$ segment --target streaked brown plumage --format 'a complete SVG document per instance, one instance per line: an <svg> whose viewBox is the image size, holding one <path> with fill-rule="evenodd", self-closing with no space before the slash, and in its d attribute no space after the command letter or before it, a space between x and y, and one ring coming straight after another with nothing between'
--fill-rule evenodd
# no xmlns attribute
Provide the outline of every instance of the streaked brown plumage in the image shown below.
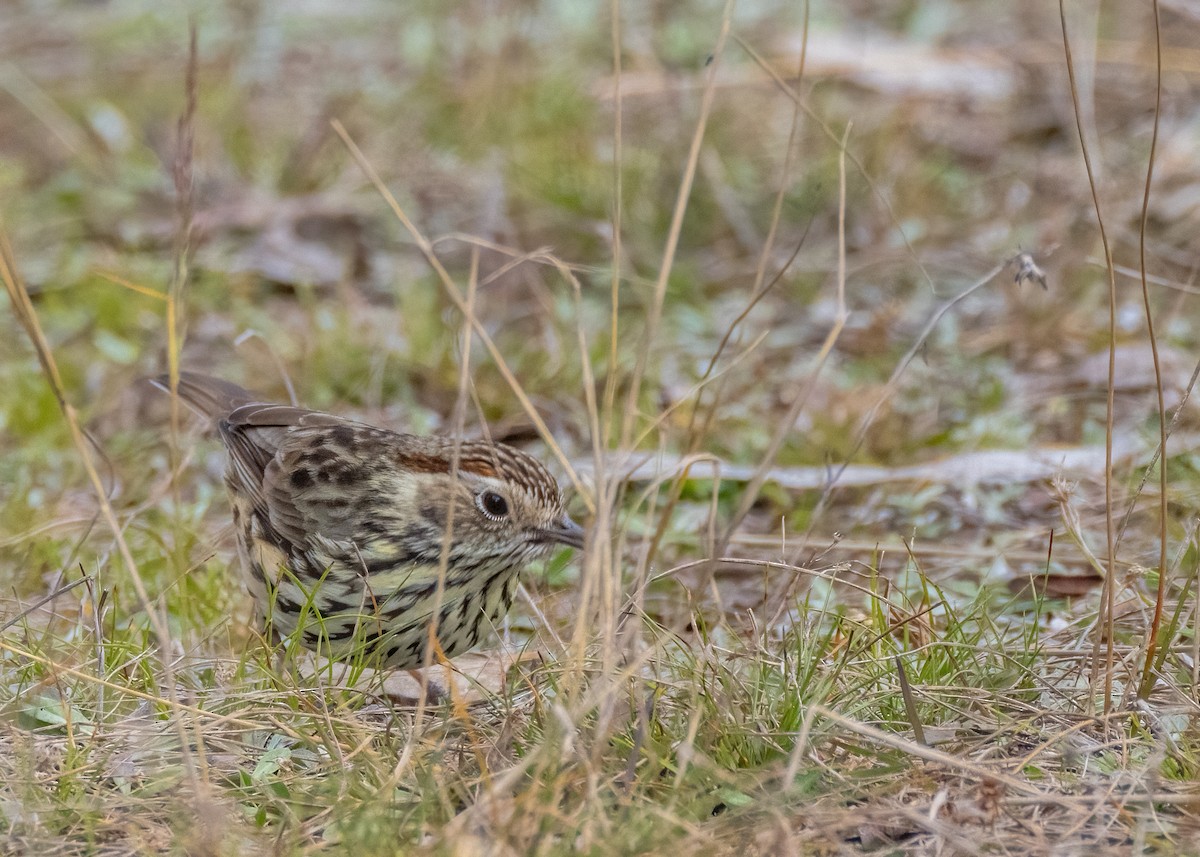
<svg viewBox="0 0 1200 857"><path fill-rule="evenodd" d="M235 384L184 371L177 387L182 400L215 422L228 453L226 479L241 560L255 605L267 625L284 638L297 633L302 645L343 661L364 654L367 663L410 669L426 662L430 623L436 618L438 644L447 658L474 647L509 609L520 569L558 544L583 547L583 530L565 514L557 482L536 459L507 445L398 433L324 413L261 401ZM170 389L165 375L153 381L160 389Z"/></svg>

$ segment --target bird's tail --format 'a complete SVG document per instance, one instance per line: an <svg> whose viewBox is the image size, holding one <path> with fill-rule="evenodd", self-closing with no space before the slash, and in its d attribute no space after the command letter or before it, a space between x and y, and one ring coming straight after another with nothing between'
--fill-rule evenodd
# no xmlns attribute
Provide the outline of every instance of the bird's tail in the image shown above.
<svg viewBox="0 0 1200 857"><path fill-rule="evenodd" d="M182 370L179 374L177 391L180 399L199 414L215 421L223 418L242 405L253 403L262 402L262 398L235 384L207 375ZM165 374L151 379L151 383L165 392L170 392L169 376Z"/></svg>

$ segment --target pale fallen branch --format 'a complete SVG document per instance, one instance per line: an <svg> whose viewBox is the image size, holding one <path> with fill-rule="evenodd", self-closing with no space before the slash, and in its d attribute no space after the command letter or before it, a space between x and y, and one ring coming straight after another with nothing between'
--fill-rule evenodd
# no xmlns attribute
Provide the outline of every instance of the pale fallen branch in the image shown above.
<svg viewBox="0 0 1200 857"><path fill-rule="evenodd" d="M840 471L835 483L841 487L858 487L898 482L940 483L959 485L1003 485L1039 482L1061 474L1069 478L1100 478L1104 473L1105 447L1101 444L1069 447L1042 447L1023 450L988 450L963 453L920 464L895 467L850 464ZM695 457L685 458L667 455L640 456L628 453L612 453L607 465L625 480L639 482L669 479L695 463ZM836 470L830 467L773 467L766 480L788 490L818 490L827 486ZM710 459L721 479L737 482L749 481L755 475L756 467ZM1145 444L1135 437L1114 438L1114 462L1128 462L1145 450ZM573 464L582 477L591 478L592 461L580 459ZM706 466L695 478L707 478L713 470Z"/></svg>

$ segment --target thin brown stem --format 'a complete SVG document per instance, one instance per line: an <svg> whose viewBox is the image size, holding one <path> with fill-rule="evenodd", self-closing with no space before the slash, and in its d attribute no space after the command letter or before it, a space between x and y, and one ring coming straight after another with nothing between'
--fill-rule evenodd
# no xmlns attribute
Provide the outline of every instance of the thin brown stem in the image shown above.
<svg viewBox="0 0 1200 857"><path fill-rule="evenodd" d="M1167 564L1167 524L1168 506L1167 483L1167 423L1161 366L1146 274L1146 238L1153 173L1160 126L1162 91L1162 53L1161 30L1158 0L1152 0L1156 54L1156 77L1154 121L1147 166L1139 231L1139 266L1144 309L1155 373L1161 457L1159 464L1159 554L1158 580L1154 612L1148 635L1146 657L1139 692L1140 697L1147 698L1154 684L1154 661L1164 609L1168 571Z"/></svg>
<svg viewBox="0 0 1200 857"><path fill-rule="evenodd" d="M1106 406L1105 516L1108 562L1102 594L1102 614L1098 621L1093 651L1092 683L1094 687L1100 662L1101 641L1107 641L1104 668L1103 712L1106 716L1112 709L1114 659L1113 611L1116 581L1115 521L1113 513L1113 443L1115 404L1117 297L1115 273L1111 250L1100 202L1096 178L1083 124L1083 116L1067 22L1065 4L1060 0L1059 5L1063 44L1076 126L1103 248L1108 276L1109 316L1109 352Z"/></svg>

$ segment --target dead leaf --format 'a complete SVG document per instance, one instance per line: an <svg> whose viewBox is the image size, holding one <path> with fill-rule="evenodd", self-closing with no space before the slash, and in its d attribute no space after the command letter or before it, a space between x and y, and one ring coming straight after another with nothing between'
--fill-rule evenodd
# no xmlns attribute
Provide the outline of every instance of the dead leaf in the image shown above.
<svg viewBox="0 0 1200 857"><path fill-rule="evenodd" d="M315 668L339 685L358 690L377 692L382 688L382 693L400 705L417 705L424 694L428 703L450 698L467 706L490 698L502 692L511 668L521 664L543 661L543 654L536 650L495 649L464 654L445 665L434 665L422 670L400 671L362 669L355 682L347 682L352 667L346 664L321 661L302 665L301 674L310 674Z"/></svg>
<svg viewBox="0 0 1200 857"><path fill-rule="evenodd" d="M1090 572L1079 574L1051 573L1011 578L1006 585L1013 595L1024 595L1032 593L1041 598L1064 598L1077 597L1089 594L1099 588L1103 582L1103 576Z"/></svg>

